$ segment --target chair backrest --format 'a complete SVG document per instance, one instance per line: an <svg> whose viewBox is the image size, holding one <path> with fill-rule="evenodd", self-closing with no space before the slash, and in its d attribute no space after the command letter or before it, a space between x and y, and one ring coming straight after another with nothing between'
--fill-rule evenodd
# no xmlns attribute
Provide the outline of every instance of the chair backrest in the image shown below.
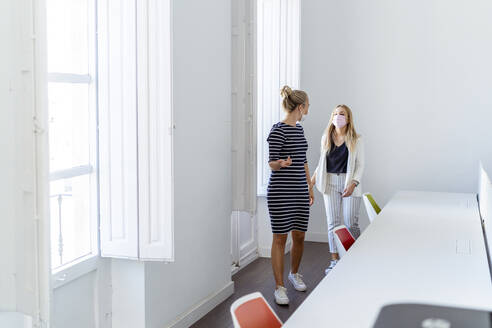
<svg viewBox="0 0 492 328"><path fill-rule="evenodd" d="M238 299L232 304L230 309L234 325L235 328L278 328L282 326L282 323L278 317L260 292L256 292L244 296Z"/></svg>
<svg viewBox="0 0 492 328"><path fill-rule="evenodd" d="M381 211L380 207L378 205L371 194L369 193L364 193L363 196L364 204L370 221L371 223L374 219Z"/></svg>
<svg viewBox="0 0 492 328"><path fill-rule="evenodd" d="M341 226L338 226L333 230L338 253L341 259L342 256L343 257L355 241L354 237L351 234L347 227L343 225L339 225Z"/></svg>

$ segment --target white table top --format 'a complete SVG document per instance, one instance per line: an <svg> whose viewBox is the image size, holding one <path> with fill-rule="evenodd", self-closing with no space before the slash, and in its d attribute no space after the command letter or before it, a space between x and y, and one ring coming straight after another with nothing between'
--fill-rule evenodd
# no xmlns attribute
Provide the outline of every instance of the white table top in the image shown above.
<svg viewBox="0 0 492 328"><path fill-rule="evenodd" d="M475 194L440 193L404 191L397 193L365 231L332 271L327 275L286 322L283 327L330 327L357 328L372 327L382 306L391 303L403 303L407 302L436 304L492 310L492 285Z"/></svg>
<svg viewBox="0 0 492 328"><path fill-rule="evenodd" d="M492 179L492 161L487 160L483 159L480 162L480 163L489 177Z"/></svg>

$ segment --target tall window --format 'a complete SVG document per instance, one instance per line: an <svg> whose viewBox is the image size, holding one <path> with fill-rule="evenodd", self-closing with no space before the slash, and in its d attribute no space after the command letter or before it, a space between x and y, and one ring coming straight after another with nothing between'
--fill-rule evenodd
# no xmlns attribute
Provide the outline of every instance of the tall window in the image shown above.
<svg viewBox="0 0 492 328"><path fill-rule="evenodd" d="M280 90L283 85L288 85L294 89L299 87L300 44L300 0L258 0L257 13L257 71L258 81L257 85L258 123L258 147L257 151L258 165L257 183L259 195L265 195L270 173L268 162L268 146L266 140L272 125L283 118L281 103Z"/></svg>
<svg viewBox="0 0 492 328"><path fill-rule="evenodd" d="M50 136L50 197L52 249L52 262L54 270L99 253L103 256L144 260L173 260L172 150L171 33L171 0L47 0L49 132Z"/></svg>
<svg viewBox="0 0 492 328"><path fill-rule="evenodd" d="M95 0L47 0L48 77L50 188L52 269L55 269L97 252L97 136L96 65Z"/></svg>

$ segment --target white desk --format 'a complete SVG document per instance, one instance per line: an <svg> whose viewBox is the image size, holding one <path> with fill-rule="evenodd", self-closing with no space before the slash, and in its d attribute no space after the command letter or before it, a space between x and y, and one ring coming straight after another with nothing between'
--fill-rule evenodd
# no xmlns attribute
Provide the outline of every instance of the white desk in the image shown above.
<svg viewBox="0 0 492 328"><path fill-rule="evenodd" d="M399 192L389 202L332 271L320 283L287 321L283 327L312 327L357 328L372 327L382 306L391 303L413 302L418 303L429 303L492 310L492 285L475 194L432 193L428 192Z"/></svg>
<svg viewBox="0 0 492 328"><path fill-rule="evenodd" d="M492 165L488 163L481 162L479 172L479 186L478 190L479 196L479 205L480 211L484 224L487 237L489 250L489 254L492 253L492 178Z"/></svg>

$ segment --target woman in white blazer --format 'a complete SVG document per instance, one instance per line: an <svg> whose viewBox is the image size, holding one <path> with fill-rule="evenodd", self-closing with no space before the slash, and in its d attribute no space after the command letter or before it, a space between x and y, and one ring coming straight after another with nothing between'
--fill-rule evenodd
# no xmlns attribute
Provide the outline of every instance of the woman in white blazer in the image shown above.
<svg viewBox="0 0 492 328"><path fill-rule="evenodd" d="M329 123L321 140L321 152L318 165L311 179L312 184L323 194L328 226L328 238L331 255L331 265L325 270L326 274L335 266L339 258L334 239L333 229L342 223L342 217L345 224L355 238L359 238L360 232L358 223L360 206L362 198L362 188L360 183L364 168L364 151L362 137L357 134L354 126L352 112L347 105L338 105L332 112Z"/></svg>

